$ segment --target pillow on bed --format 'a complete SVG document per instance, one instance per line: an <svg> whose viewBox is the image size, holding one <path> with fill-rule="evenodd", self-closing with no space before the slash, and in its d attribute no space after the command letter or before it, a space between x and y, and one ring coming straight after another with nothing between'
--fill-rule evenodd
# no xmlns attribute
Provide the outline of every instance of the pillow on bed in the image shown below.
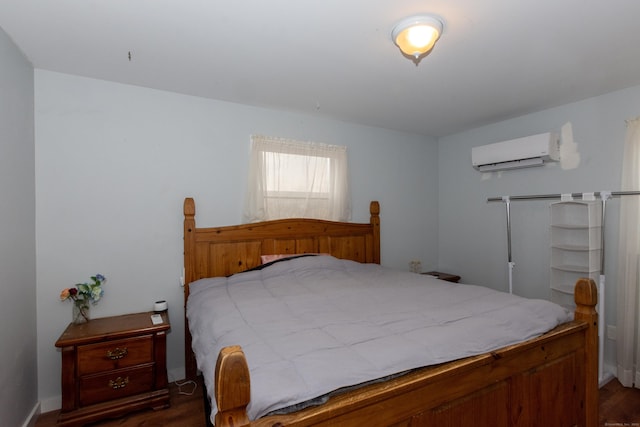
<svg viewBox="0 0 640 427"><path fill-rule="evenodd" d="M302 254L280 254L262 255L261 258L261 263L264 264L278 260L288 258L298 257L302 255L310 256L314 256L321 255L327 256L330 254L326 253L306 253Z"/></svg>

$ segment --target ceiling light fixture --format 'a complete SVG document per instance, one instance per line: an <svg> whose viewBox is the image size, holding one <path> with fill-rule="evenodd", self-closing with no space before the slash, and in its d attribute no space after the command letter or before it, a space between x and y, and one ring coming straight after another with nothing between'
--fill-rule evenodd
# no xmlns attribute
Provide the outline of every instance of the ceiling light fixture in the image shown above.
<svg viewBox="0 0 640 427"><path fill-rule="evenodd" d="M444 25L442 19L434 15L419 15L406 18L399 22L392 30L392 39L402 52L405 55L412 58L417 65L422 57L431 50L442 33Z"/></svg>

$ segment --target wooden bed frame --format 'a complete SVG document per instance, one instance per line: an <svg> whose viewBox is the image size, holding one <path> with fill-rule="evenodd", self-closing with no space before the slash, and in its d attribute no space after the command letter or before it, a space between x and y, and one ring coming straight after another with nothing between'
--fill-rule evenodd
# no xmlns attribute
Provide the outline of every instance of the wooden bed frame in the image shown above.
<svg viewBox="0 0 640 427"><path fill-rule="evenodd" d="M576 284L575 294L576 308L574 321L561 325L540 337L484 354L417 370L389 381L370 385L330 398L327 403L290 414L269 416L250 422L245 411L250 399L250 382L248 366L241 348L237 346L224 348L218 357L215 373L202 373L215 376L215 394L218 410L215 419L215 427L345 426L468 426L575 426L596 427L598 423L598 316L595 310L598 289L591 279L580 279ZM337 257L362 262L380 263L380 227L378 202L370 202L370 224L355 224L306 219L282 220L214 228L195 228L195 202L189 197L184 203L185 306L189 291L189 283L201 278L228 275L259 265L263 254L328 253ZM195 358L191 349L191 337L185 317L185 358L187 378L195 378L197 374Z"/></svg>

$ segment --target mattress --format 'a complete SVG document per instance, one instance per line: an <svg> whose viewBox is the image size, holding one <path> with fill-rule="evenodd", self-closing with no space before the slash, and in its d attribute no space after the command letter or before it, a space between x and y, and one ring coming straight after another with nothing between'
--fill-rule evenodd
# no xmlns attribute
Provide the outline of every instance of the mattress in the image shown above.
<svg viewBox="0 0 640 427"><path fill-rule="evenodd" d="M245 354L251 375L251 400L248 410L249 418L255 419L283 408L295 407L339 389L365 383L417 368L477 355L538 336L571 319L573 313L549 301L523 298L479 286L451 283L429 276L324 256L314 256L279 261L261 269L236 274L229 277L203 279L190 284L190 294L187 304L187 316L198 367L203 374L211 399L213 392L213 374L218 353L224 346L241 345ZM212 419L217 409L212 398Z"/></svg>

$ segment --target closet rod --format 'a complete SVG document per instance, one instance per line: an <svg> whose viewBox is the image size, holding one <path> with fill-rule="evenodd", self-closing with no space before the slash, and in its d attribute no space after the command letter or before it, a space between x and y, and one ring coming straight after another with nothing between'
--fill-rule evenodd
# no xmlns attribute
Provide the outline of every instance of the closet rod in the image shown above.
<svg viewBox="0 0 640 427"><path fill-rule="evenodd" d="M507 199L511 201L524 200L531 200L554 199L561 199L564 194L545 194L541 195L514 196L502 197L492 197L487 199L487 202L502 202ZM640 191L622 191L618 192L605 193L612 197L616 197L630 195L640 195ZM581 198L585 194L590 194L592 193L570 193L571 197L576 198ZM601 192L594 192L593 195L597 197L601 196Z"/></svg>
<svg viewBox="0 0 640 427"><path fill-rule="evenodd" d="M631 195L640 195L640 191L626 191L614 192L600 191L602 192L588 193L552 194L517 196L508 196L487 198L487 202L504 202L506 207L507 219L508 257L509 292L513 293L513 271L515 264L512 259L511 248L511 229L510 206L511 201L563 199L570 195L572 199L575 198L579 199L587 195L592 196L594 201L596 196L602 198L601 240L600 273L598 291L598 305L602 318L604 318L605 300L605 229L606 201L610 198ZM599 362L598 371L599 381L603 382L604 376L604 326L605 322L599 322L598 328L599 338Z"/></svg>

